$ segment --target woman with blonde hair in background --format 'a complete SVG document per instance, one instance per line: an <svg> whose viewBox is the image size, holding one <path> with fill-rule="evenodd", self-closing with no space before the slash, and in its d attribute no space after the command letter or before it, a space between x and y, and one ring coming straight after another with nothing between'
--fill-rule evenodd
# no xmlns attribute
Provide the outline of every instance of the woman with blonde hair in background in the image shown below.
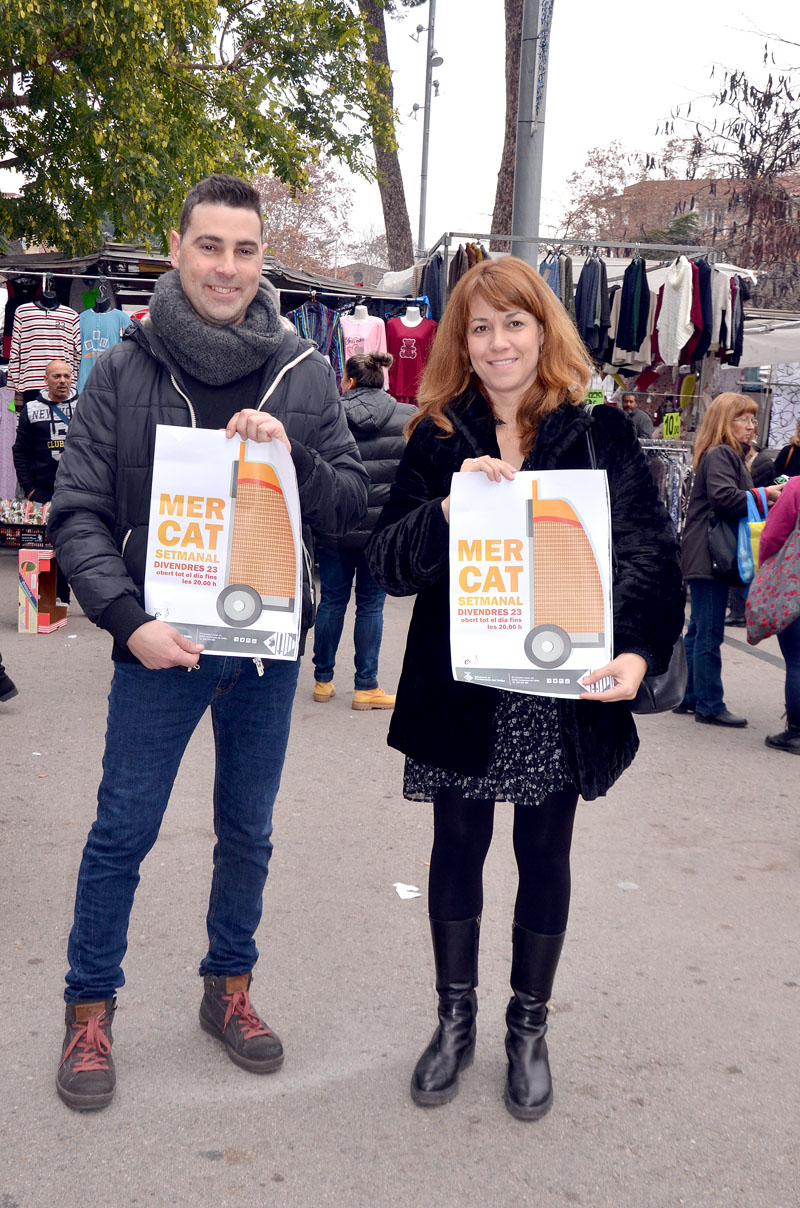
<svg viewBox="0 0 800 1208"><path fill-rule="evenodd" d="M729 583L714 575L708 545L709 520L713 515L736 526L747 513L747 494L752 491L756 500L759 496L744 462L757 426L757 407L752 397L726 391L714 399L702 420L696 436L694 455L695 478L688 507L682 542L682 571L691 596L691 617L685 640L688 669L688 681L684 699L673 712L693 714L699 723L741 728L747 725L747 719L729 711L724 704L721 656ZM781 487L772 485L765 488L769 504L779 497Z"/></svg>

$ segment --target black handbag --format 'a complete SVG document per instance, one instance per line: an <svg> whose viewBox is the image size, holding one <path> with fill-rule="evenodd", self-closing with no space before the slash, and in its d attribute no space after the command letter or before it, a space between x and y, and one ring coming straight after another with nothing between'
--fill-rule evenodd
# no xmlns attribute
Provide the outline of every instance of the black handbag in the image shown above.
<svg viewBox="0 0 800 1208"><path fill-rule="evenodd" d="M673 648L668 669L660 674L647 673L641 683L635 698L627 703L632 712L642 715L670 711L681 703L684 698L688 677L688 670L683 635L676 642Z"/></svg>
<svg viewBox="0 0 800 1208"><path fill-rule="evenodd" d="M707 544L713 576L730 586L742 586L743 582L739 572L738 561L738 521L734 524L711 511L707 527Z"/></svg>
<svg viewBox="0 0 800 1208"><path fill-rule="evenodd" d="M646 673L633 700L625 702L633 713L643 715L669 711L677 706L684 698L688 677L688 669L684 642L682 634L675 642L667 670L661 674ZM590 429L586 429L586 436L589 452L590 468L597 469L594 447Z"/></svg>

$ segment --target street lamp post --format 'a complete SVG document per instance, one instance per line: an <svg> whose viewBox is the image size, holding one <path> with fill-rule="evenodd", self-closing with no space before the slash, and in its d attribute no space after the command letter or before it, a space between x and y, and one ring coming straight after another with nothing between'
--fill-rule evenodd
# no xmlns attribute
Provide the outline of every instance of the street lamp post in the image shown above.
<svg viewBox="0 0 800 1208"><path fill-rule="evenodd" d="M419 222L417 247L418 253L424 252L427 196L428 160L430 128L430 111L432 95L432 84L436 87L438 96L438 82L432 80L433 69L443 63L442 57L437 55L434 43L436 0L429 0L429 12L428 16L425 85L425 90L422 149ZM417 36L424 31L423 27L417 26ZM416 116L419 106L415 105L412 109Z"/></svg>

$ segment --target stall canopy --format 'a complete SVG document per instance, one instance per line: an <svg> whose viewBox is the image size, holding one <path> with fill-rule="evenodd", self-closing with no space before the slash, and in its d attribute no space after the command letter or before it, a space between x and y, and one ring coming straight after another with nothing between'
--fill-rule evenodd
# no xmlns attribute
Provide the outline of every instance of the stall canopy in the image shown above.
<svg viewBox="0 0 800 1208"><path fill-rule="evenodd" d="M740 365L746 367L786 364L800 363L800 313L772 311L771 312L745 311L743 350Z"/></svg>
<svg viewBox="0 0 800 1208"><path fill-rule="evenodd" d="M69 259L56 252L8 255L0 258L0 279L19 275L50 276L58 289L59 283L70 283L73 278L105 277L112 282L120 305L123 309L134 311L147 305L157 278L171 267L169 258L133 245L110 243L86 255ZM343 279L314 274L286 266L273 256L266 255L264 261L263 273L278 290L287 295L285 309L290 309L305 297L318 293L329 301L337 299L350 300L365 297L395 299L394 294L375 288L356 285Z"/></svg>

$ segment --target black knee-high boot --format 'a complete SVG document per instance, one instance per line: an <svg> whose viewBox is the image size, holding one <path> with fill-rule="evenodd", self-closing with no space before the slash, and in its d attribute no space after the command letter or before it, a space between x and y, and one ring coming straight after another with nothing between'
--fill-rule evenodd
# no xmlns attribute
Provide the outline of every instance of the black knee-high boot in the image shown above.
<svg viewBox="0 0 800 1208"><path fill-rule="evenodd" d="M460 921L444 921L430 920L435 963L439 1023L430 1043L416 1064L411 1083L411 1096L416 1103L423 1106L435 1106L450 1102L457 1093L459 1072L472 1064L475 1044L477 1005L479 918Z"/></svg>
<svg viewBox="0 0 800 1208"><path fill-rule="evenodd" d="M542 935L527 930L515 922L513 929L513 949L511 985L514 992L506 1012L507 1032L505 1041L509 1064L504 1099L508 1111L518 1119L531 1120L541 1117L551 1108L553 1094L545 1034L547 1030L547 1008L565 935Z"/></svg>

